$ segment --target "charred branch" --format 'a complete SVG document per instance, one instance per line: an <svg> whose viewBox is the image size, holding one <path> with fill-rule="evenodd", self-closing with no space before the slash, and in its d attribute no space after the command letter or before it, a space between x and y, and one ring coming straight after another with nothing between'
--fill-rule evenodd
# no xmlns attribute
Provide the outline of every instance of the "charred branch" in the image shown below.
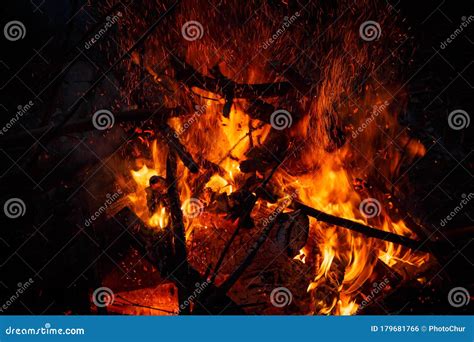
<svg viewBox="0 0 474 342"><path fill-rule="evenodd" d="M294 89L289 82L282 82L255 84L245 84L237 83L227 79L221 78L213 78L203 75L187 63L175 57L171 57L171 62L175 70L176 79L186 84L189 88L196 87L221 95L224 97L231 92L235 98L255 99L261 97L272 97L285 95Z"/></svg>
<svg viewBox="0 0 474 342"><path fill-rule="evenodd" d="M356 222L329 214L308 206L295 200L292 205L296 209L302 210L301 212L318 220L326 223L342 227L362 234L368 237L376 238L385 241L395 243L414 250L425 252L430 252L429 244L422 241L415 240L410 238L393 233L381 230Z"/></svg>
<svg viewBox="0 0 474 342"><path fill-rule="evenodd" d="M223 93L225 101L225 103L223 109L223 116L227 118L229 117L234 98L235 94L234 93L234 89L231 87L224 86L223 89ZM224 76L220 70L218 65L217 65L210 69L211 74L219 81L223 84L229 84L229 82L231 82L228 78Z"/></svg>
<svg viewBox="0 0 474 342"><path fill-rule="evenodd" d="M153 264L157 266L161 275L172 279L178 288L178 280L182 285L184 280L189 284L208 284L205 288L208 297L201 300L197 295L194 301L194 305L193 314L227 314L242 315L244 312L241 307L212 283L207 281L207 277L201 275L198 271L188 264L188 275L187 279L177 278L175 256L173 253L174 243L174 232L169 229L157 232L156 230L151 229L138 218L133 211L127 207L123 209L122 215L126 216L130 215L129 221L137 223L138 228L135 233L139 243L136 243L136 248L144 252L147 259ZM182 306L179 313L183 313Z"/></svg>
<svg viewBox="0 0 474 342"><path fill-rule="evenodd" d="M247 159L240 163L240 170L245 173L255 172L256 171L263 172L279 164L281 160L284 160L284 157L288 149L289 143L289 139L287 135L281 131L272 129L262 146L256 146L249 151L246 155Z"/></svg>
<svg viewBox="0 0 474 342"><path fill-rule="evenodd" d="M24 133L13 136L8 136L0 138L0 144L11 145L15 144L15 148L20 144L31 144L32 137L39 138L53 133L58 136L75 133L80 133L88 131L97 130L91 119L86 119L67 124L60 128L59 125L51 125L29 130L29 133ZM182 109L176 108L171 109L165 109L149 110L143 109L131 110L114 113L113 112L115 123L130 122L140 122L153 119L159 122L165 122L168 118L187 114Z"/></svg>
<svg viewBox="0 0 474 342"><path fill-rule="evenodd" d="M270 119L272 114L276 110L274 106L262 100L258 99L252 101L245 111L254 119L255 119L268 123L270 123Z"/></svg>
<svg viewBox="0 0 474 342"><path fill-rule="evenodd" d="M186 301L189 297L189 266L187 258L185 231L183 220L183 215L177 187L177 161L174 151L170 150L168 154L166 165L166 180L168 187L168 195L170 204L169 209L170 209L171 223L173 234L175 265L175 269L172 274L176 281L179 292L178 296L180 305ZM189 306L185 306L181 313L185 314L189 313Z"/></svg>
<svg viewBox="0 0 474 342"><path fill-rule="evenodd" d="M269 63L273 69L284 77L303 95L310 95L308 94L312 89L312 81L306 79L293 67L277 61L273 61Z"/></svg>
<svg viewBox="0 0 474 342"><path fill-rule="evenodd" d="M291 258L295 257L306 244L309 234L309 218L299 211L296 211L291 213L282 213L283 222L278 227L275 242L285 252L287 256Z"/></svg>
<svg viewBox="0 0 474 342"><path fill-rule="evenodd" d="M192 173L196 173L199 171L199 167L197 163L196 163L191 155L186 148L180 141L178 138L178 134L166 123L161 123L159 133L163 136L171 150L173 150L179 157L183 163Z"/></svg>

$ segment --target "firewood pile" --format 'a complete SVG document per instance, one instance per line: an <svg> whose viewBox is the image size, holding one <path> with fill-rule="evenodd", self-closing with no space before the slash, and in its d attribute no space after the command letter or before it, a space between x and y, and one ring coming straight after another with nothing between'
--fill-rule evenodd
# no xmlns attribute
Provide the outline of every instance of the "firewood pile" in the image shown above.
<svg viewBox="0 0 474 342"><path fill-rule="evenodd" d="M96 313L179 315L232 314L359 314L390 313L409 292L420 293L419 302L430 301L430 290L443 282L438 275L445 275L443 264L456 253L455 245L440 240L434 229L417 217L419 196L409 179L413 166L427 154L426 141L399 123L409 104L404 74L410 50L402 44L409 38L390 7L375 5L369 0L357 4L344 0L334 4L291 1L240 2L236 0L221 1L214 10L229 13L225 18L201 7L208 1L192 0L186 5L170 0L158 5L146 0L135 18L122 12L113 36L121 53L80 98L48 124L39 125L27 132L0 138L15 148L28 145L32 136L45 145L61 149L62 138L81 137L91 146L108 146L100 170L87 164L59 182L66 188L71 181L87 179L79 188L74 215L81 217L87 212L97 213L78 225L79 232L95 242L86 252L95 260L71 284L92 273L85 286L89 294L101 287L113 290L113 299L104 307L90 300L88 311ZM93 116L77 117L101 89L113 71L120 86L113 106L93 106ZM378 39L364 39L359 28L369 15L369 3L378 8L384 32ZM49 162L50 155L34 144L28 155L38 161L37 173ZM109 18L133 2L110 2L100 7L101 14ZM49 196L56 194L55 180L47 177ZM338 25L330 25L345 9L354 15L341 18ZM389 59L384 51L395 51Z"/></svg>
<svg viewBox="0 0 474 342"><path fill-rule="evenodd" d="M235 81L227 61L206 62L204 67L197 61L214 47L204 39L185 48L156 41L156 32L151 29L127 50L131 57L130 72L145 75L149 86L134 88L134 94L141 107L116 115L115 121L135 120L146 123L136 132L140 140L126 148L127 164L117 160L117 186L126 189L127 197L117 203L108 215L114 220L126 210L127 222L138 222L136 232L148 259L161 277L172 283L177 302L170 312L184 314L301 313L347 314L356 312L367 284L390 279L392 283L382 291L386 294L403 279L413 278L413 265L421 270L430 268L429 254L440 253L442 247L423 238L423 229L412 222L411 228L397 229L387 209L383 219L371 222L336 211L326 211L313 207L317 203L304 187L326 188L324 176L320 181L315 174L324 173L320 163L355 145L348 141L348 125L342 117L342 113L379 102L381 96L370 89L368 71L363 68L358 69L355 77L347 78L347 86L357 94L356 107L351 102L349 91L340 91L335 84L328 83L322 87L321 78L331 76L283 59L265 59L261 64L268 81ZM81 124L63 124L61 130L85 129ZM149 51L168 50L159 62ZM392 268L395 260L405 260L407 269ZM321 108L316 109L311 99L326 97ZM295 22L293 29L297 36L304 27L302 23ZM387 124L395 125L386 109L382 108ZM397 99L389 109L395 112L403 104ZM361 247L367 238L374 238L371 247ZM329 199L335 205L348 194ZM417 150L416 141L407 141L412 151ZM174 26L187 11L181 8ZM326 86L340 92L336 95L327 93ZM310 181L304 185L298 184L300 176ZM124 31L121 42L126 43L129 35ZM124 165L133 175L123 174ZM197 45L204 49L200 54L195 49ZM279 297L283 296L284 305L279 305ZM362 185L362 193L370 189ZM347 177L344 172L335 177ZM219 147L221 139L227 142ZM158 23L155 30L162 31ZM283 289L283 294L273 291Z"/></svg>

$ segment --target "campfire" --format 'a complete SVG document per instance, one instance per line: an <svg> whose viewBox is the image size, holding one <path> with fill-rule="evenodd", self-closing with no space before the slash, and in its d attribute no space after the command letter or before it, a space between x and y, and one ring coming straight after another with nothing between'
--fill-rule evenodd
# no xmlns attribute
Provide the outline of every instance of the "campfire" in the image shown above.
<svg viewBox="0 0 474 342"><path fill-rule="evenodd" d="M468 48L467 27L472 21L461 7L451 7L456 14L446 12L448 4L430 10L407 3L390 4L373 0L310 1L306 0L220 1L194 0L110 0L106 2L66 2L58 10L41 4L25 17L14 18L3 26L8 50L1 64L6 77L2 107L5 113L0 138L4 160L2 201L6 228L1 238L6 251L3 286L10 294L1 310L9 314L232 315L327 315L468 314L473 284L466 270L473 265L468 255L472 226L472 138L467 132L471 112L466 57L456 52ZM54 37L47 32L37 27L51 27ZM436 25L437 35L427 36ZM440 63L448 66L437 74Z"/></svg>
<svg viewBox="0 0 474 342"><path fill-rule="evenodd" d="M349 4L343 1L319 15L322 4L293 5L243 4L230 0L221 2L214 11L225 10L228 15L211 17L198 0L179 8L167 7L174 12L147 37L142 49L134 50L123 81L128 85L131 111L147 107L149 116L143 125L130 127L135 135L117 163L116 185L125 192L108 216L127 217L127 222L134 222L138 234L164 283L152 289L122 292L121 299L141 305L141 309L114 309L123 313L203 313L328 314L347 315L374 311L376 300L388 295L403 282L424 281L418 274L430 267L429 245L419 242L421 231L402 204L405 196L409 196L409 181L402 176L408 165L425 153L425 147L397 122L397 117L403 110L407 98L400 69L393 61L384 61L382 51L407 39L401 28L392 23L392 9L383 7L377 15L384 28L382 33L378 25L360 26L372 16L363 4ZM119 41L125 47L132 45L145 22L128 22L125 14L119 30ZM335 25L325 26L324 21L346 10L355 13ZM145 309L153 304L158 311Z"/></svg>

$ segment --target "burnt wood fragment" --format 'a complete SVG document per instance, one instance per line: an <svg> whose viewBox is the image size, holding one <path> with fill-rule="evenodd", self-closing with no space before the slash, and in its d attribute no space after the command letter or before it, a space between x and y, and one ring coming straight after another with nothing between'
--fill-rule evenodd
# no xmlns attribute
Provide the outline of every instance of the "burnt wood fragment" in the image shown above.
<svg viewBox="0 0 474 342"><path fill-rule="evenodd" d="M329 214L303 204L303 203L297 201L293 201L292 207L296 209L300 209L302 213L315 218L326 223L342 227L357 232L361 233L368 237L372 237L404 246L422 252L430 252L432 247L434 247L430 241L420 241L404 236L381 230L356 222Z"/></svg>
<svg viewBox="0 0 474 342"><path fill-rule="evenodd" d="M309 221L308 217L299 211L296 211L291 213L285 213L281 214L281 222L277 227L275 239L276 244L285 252L288 257L292 258L299 254L299 252L306 244L309 233Z"/></svg>
<svg viewBox="0 0 474 342"><path fill-rule="evenodd" d="M193 173L197 173L199 170L199 166L194 160L192 156L188 151L186 147L181 143L176 132L166 123L161 123L160 127L159 131L158 131L165 140L172 151L173 150L178 155L185 166Z"/></svg>
<svg viewBox="0 0 474 342"><path fill-rule="evenodd" d="M183 214L181 209L181 205L179 197L177 179L177 163L176 156L173 150L170 150L166 162L166 180L168 188L169 205L171 224L173 234L174 254L175 269L172 273L172 277L176 279L176 284L178 288L178 295L180 307L189 297L190 286L189 277L189 266L187 258L185 231L183 220ZM188 314L190 309L188 305L179 313Z"/></svg>
<svg viewBox="0 0 474 342"><path fill-rule="evenodd" d="M289 145L289 139L287 135L281 131L272 129L262 146L256 146L249 151L246 155L247 159L240 163L240 170L245 173L248 173L258 171L262 173L279 164L284 158Z"/></svg>
<svg viewBox="0 0 474 342"><path fill-rule="evenodd" d="M261 97L272 97L284 95L292 91L293 87L289 82L282 82L255 84L243 84L234 82L230 80L226 80L213 78L203 75L191 66L191 65L176 57L172 56L171 59L171 63L175 70L175 78L190 87L197 87L223 96L224 98L227 91L232 91L235 98L255 99Z"/></svg>

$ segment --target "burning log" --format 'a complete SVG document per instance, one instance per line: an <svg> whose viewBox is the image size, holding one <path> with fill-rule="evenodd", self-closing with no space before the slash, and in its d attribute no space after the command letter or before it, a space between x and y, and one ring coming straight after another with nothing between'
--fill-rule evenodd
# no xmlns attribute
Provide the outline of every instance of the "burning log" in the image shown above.
<svg viewBox="0 0 474 342"><path fill-rule="evenodd" d="M348 260L335 258L331 264L330 269L326 274L314 283L310 284L310 288L315 290L310 292L312 297L313 297L315 305L314 309L317 314L333 314L338 300L340 299L340 287L343 282L348 261Z"/></svg>
<svg viewBox="0 0 474 342"><path fill-rule="evenodd" d="M314 208L309 207L298 201L294 201L292 205L295 209L299 209L303 213L316 219L330 224L346 228L363 234L367 236L402 245L417 251L430 252L430 243L416 240L393 233L381 230L356 222L325 213Z"/></svg>
<svg viewBox="0 0 474 342"><path fill-rule="evenodd" d="M234 90L232 87L228 87L224 86L223 91L224 99L225 97L225 102L223 110L223 116L227 118L229 117L234 98ZM210 69L211 74L219 81L222 83L228 84L232 81L231 80L224 76L221 71L218 65L217 65Z"/></svg>
<svg viewBox="0 0 474 342"><path fill-rule="evenodd" d="M245 173L248 173L257 171L264 172L278 164L282 159L283 161L289 145L289 140L286 134L276 130L271 130L267 138L262 146L252 148L246 155L247 159L240 163L240 170ZM269 153L270 150L273 153Z"/></svg>
<svg viewBox="0 0 474 342"><path fill-rule="evenodd" d="M256 196L246 189L243 189L232 193L228 197L229 201L229 207L230 211L228 215L229 219L234 220L239 219L239 226L247 228L251 228L255 225L250 215L257 200Z"/></svg>
<svg viewBox="0 0 474 342"><path fill-rule="evenodd" d="M220 166L205 159L201 160L201 166L205 171L201 174L198 177L195 184L192 195L193 198L199 198L204 189L206 185L211 178L214 174L218 174L222 176L226 174L226 171Z"/></svg>
<svg viewBox="0 0 474 342"><path fill-rule="evenodd" d="M294 89L292 85L288 82L282 82L255 84L242 84L234 82L230 80L219 78L218 79L205 76L197 71L190 65L184 61L172 56L171 59L171 63L175 70L177 80L178 80L184 83L189 87L197 87L217 94L221 94L224 97L231 92L235 98L255 99L261 97L271 97L285 95Z"/></svg>
<svg viewBox="0 0 474 342"><path fill-rule="evenodd" d="M168 195L170 204L169 208L171 212L171 223L174 239L174 249L175 265L176 267L173 273L173 277L177 280L177 284L179 291L178 297L180 305L186 301L189 296L189 266L187 258L185 231L183 220L183 214L181 209L181 205L177 188L177 182L176 173L177 163L175 154L173 150L170 150L168 156L166 164L166 180L168 187ZM189 313L189 306L186 306L182 313L184 314Z"/></svg>
<svg viewBox="0 0 474 342"><path fill-rule="evenodd" d="M273 105L263 100L260 99L250 100L250 104L246 108L246 112L251 118L259 120L268 124L273 124L278 124L278 118L272 123L272 115L278 110ZM289 103L285 105L285 109L291 112L290 115L291 122L284 122L288 126L280 128L289 128L293 122L296 122L303 118L306 112L306 111L301 109L299 105Z"/></svg>
<svg viewBox="0 0 474 342"><path fill-rule="evenodd" d="M187 150L185 146L179 141L177 133L168 125L165 123L160 124L160 130L159 132L165 139L170 149L174 151L180 158L183 163L192 173L196 173L199 171L199 167L197 163L196 163L191 155Z"/></svg>
<svg viewBox="0 0 474 342"><path fill-rule="evenodd" d="M287 256L291 258L295 257L306 244L309 233L309 220L307 216L302 214L299 210L291 213L281 213L282 223L278 227L275 238L277 244L282 250L286 252Z"/></svg>
<svg viewBox="0 0 474 342"><path fill-rule="evenodd" d="M150 185L149 187L145 189L147 196L147 204L150 214L153 215L158 207L162 206L167 207L169 206L168 201L166 194L167 191L166 186L166 181L163 177L159 176L152 176L149 181Z"/></svg>
<svg viewBox="0 0 474 342"><path fill-rule="evenodd" d="M193 314L228 314L241 315L245 313L242 308L211 282L206 280L208 278L203 276L194 268L188 265L188 275L186 279L177 278L176 267L176 259L173 250L174 242L174 234L172 230L168 229L158 231L150 228L139 219L132 210L126 207L120 213L115 214L115 218L111 218L115 225L115 220L120 220L125 219L129 222L134 222L137 227L134 232L139 240L134 239L131 241L140 241L136 244L136 248L145 252L146 258L152 263L157 266L161 276L168 277L176 283L176 287L185 280L187 284L206 284L205 289L208 294L208 298L200 300L200 296L196 296L193 300L194 307ZM186 305L179 308L179 313L185 313ZM185 301L191 297L188 290L189 297L184 298Z"/></svg>
<svg viewBox="0 0 474 342"><path fill-rule="evenodd" d="M328 141L325 147L325 151L332 152L338 149L344 145L346 141L346 136L337 116L335 109L326 112L324 116L324 121L325 127L327 134Z"/></svg>

